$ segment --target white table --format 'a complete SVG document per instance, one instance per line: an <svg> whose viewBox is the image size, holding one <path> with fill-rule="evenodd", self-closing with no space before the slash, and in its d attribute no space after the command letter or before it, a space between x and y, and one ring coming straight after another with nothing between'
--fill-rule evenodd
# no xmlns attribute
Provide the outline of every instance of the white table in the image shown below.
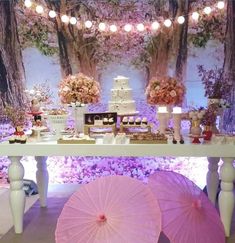
<svg viewBox="0 0 235 243"><path fill-rule="evenodd" d="M207 183L208 195L211 201L215 204L217 190L220 177L221 181L221 191L219 197L219 208L222 222L224 224L226 236L230 235L231 220L235 201L233 191L233 182L235 179L235 169L232 164L235 158L235 145L215 145L205 144L201 145L191 144L178 145L168 144L151 145L145 144L141 145L137 144L125 145L72 145L56 144L56 142L43 142L45 143L25 144L10 144L4 143L0 144L0 156L8 156L11 161L9 168L10 190L10 201L14 223L16 233L23 233L23 216L25 204L25 194L22 188L23 184L24 168L20 161L22 156L35 156L37 163L37 172L36 176L39 190L40 202L42 207L47 207L48 172L46 162L48 156L133 156L137 157L142 156L159 156L208 157L208 164ZM220 157L223 161L219 176L218 171L218 164Z"/></svg>

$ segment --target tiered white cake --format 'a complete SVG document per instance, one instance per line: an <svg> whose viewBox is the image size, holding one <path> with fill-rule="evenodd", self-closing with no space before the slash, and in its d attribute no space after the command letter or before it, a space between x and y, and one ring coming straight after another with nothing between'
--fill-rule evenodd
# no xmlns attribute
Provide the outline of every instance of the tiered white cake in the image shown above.
<svg viewBox="0 0 235 243"><path fill-rule="evenodd" d="M114 78L114 87L115 88L111 89L111 100L108 105L109 107L109 111L112 112L116 112L120 115L131 114L135 114L136 112L136 106L135 102L132 97L132 90L129 86L129 78L121 76L116 77L118 78Z"/></svg>

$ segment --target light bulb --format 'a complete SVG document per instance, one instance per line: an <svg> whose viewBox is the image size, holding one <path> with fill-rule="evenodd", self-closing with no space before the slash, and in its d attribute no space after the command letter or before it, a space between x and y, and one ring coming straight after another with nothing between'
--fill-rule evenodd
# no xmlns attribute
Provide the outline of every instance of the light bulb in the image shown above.
<svg viewBox="0 0 235 243"><path fill-rule="evenodd" d="M88 20L88 21L85 22L85 27L87 28L91 28L93 24L92 23L92 22Z"/></svg>
<svg viewBox="0 0 235 243"><path fill-rule="evenodd" d="M32 4L31 0L25 0L24 4L25 6L25 7L29 8L33 5Z"/></svg>
<svg viewBox="0 0 235 243"><path fill-rule="evenodd" d="M156 20L155 22L153 22L151 26L152 30L156 31L157 30L159 29L160 25Z"/></svg>
<svg viewBox="0 0 235 243"><path fill-rule="evenodd" d="M117 26L115 25L111 25L110 28L111 33L112 32L116 32L117 30Z"/></svg>
<svg viewBox="0 0 235 243"><path fill-rule="evenodd" d="M137 25L137 30L141 32L145 30L145 28L144 24L141 23Z"/></svg>
<svg viewBox="0 0 235 243"><path fill-rule="evenodd" d="M224 9L225 5L224 1L219 1L217 4L218 9Z"/></svg>
<svg viewBox="0 0 235 243"><path fill-rule="evenodd" d="M105 31L106 27L106 24L104 23L99 23L99 30L101 31Z"/></svg>
<svg viewBox="0 0 235 243"><path fill-rule="evenodd" d="M49 17L54 18L56 17L56 12L52 10L50 10L49 13Z"/></svg>
<svg viewBox="0 0 235 243"><path fill-rule="evenodd" d="M199 13L197 12L193 12L192 15L192 19L196 21L199 19Z"/></svg>
<svg viewBox="0 0 235 243"><path fill-rule="evenodd" d="M205 7L203 11L204 11L205 14L209 15L212 11L211 7Z"/></svg>
<svg viewBox="0 0 235 243"><path fill-rule="evenodd" d="M61 21L64 23L68 23L69 21L69 17L66 15L62 15L61 17Z"/></svg>
<svg viewBox="0 0 235 243"><path fill-rule="evenodd" d="M71 23L69 24L75 25L77 23L77 19L75 17L71 17L69 21Z"/></svg>
<svg viewBox="0 0 235 243"><path fill-rule="evenodd" d="M164 25L168 28L172 25L172 21L170 19L166 19L164 22Z"/></svg>
<svg viewBox="0 0 235 243"><path fill-rule="evenodd" d="M44 11L43 7L41 5L37 5L36 7L36 11L38 14L42 14Z"/></svg>
<svg viewBox="0 0 235 243"><path fill-rule="evenodd" d="M183 24L185 21L185 17L183 16L179 16L177 20L179 24Z"/></svg>
<svg viewBox="0 0 235 243"><path fill-rule="evenodd" d="M124 27L124 29L126 32L130 32L132 29L132 25L130 24L126 24Z"/></svg>

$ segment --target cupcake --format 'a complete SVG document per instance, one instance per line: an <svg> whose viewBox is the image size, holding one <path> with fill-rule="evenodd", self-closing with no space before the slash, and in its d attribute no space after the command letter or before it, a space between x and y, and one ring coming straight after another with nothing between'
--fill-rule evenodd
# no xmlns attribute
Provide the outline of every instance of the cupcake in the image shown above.
<svg viewBox="0 0 235 243"><path fill-rule="evenodd" d="M15 142L17 143L21 143L21 136L17 135L16 137L15 135Z"/></svg>
<svg viewBox="0 0 235 243"><path fill-rule="evenodd" d="M109 122L108 118L104 118L103 121L103 125L108 125L109 123Z"/></svg>
<svg viewBox="0 0 235 243"><path fill-rule="evenodd" d="M140 125L141 123L141 118L139 116L137 119L136 117L135 123L136 125Z"/></svg>
<svg viewBox="0 0 235 243"><path fill-rule="evenodd" d="M125 125L129 124L128 123L128 119L129 118L125 117L122 119L122 123Z"/></svg>
<svg viewBox="0 0 235 243"><path fill-rule="evenodd" d="M16 139L15 136L11 136L13 137L10 137L8 141L9 141L10 144L14 144Z"/></svg>
<svg viewBox="0 0 235 243"><path fill-rule="evenodd" d="M129 124L132 125L134 124L134 119L135 118L131 117L129 119Z"/></svg>
<svg viewBox="0 0 235 243"><path fill-rule="evenodd" d="M147 125L148 123L148 121L146 117L142 118L142 124L143 124Z"/></svg>
<svg viewBox="0 0 235 243"><path fill-rule="evenodd" d="M109 125L115 124L114 123L114 119L113 118L109 118L108 121Z"/></svg>
<svg viewBox="0 0 235 243"><path fill-rule="evenodd" d="M20 142L21 144L25 144L27 139L28 138L24 135L20 137Z"/></svg>

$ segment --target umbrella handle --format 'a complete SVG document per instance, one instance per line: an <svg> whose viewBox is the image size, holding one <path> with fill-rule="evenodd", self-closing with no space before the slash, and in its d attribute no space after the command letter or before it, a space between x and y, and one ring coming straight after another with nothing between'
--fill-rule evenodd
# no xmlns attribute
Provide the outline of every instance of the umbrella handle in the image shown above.
<svg viewBox="0 0 235 243"><path fill-rule="evenodd" d="M106 214L101 214L98 216L98 220L96 220L100 223L103 223L107 221L107 219L105 215Z"/></svg>

